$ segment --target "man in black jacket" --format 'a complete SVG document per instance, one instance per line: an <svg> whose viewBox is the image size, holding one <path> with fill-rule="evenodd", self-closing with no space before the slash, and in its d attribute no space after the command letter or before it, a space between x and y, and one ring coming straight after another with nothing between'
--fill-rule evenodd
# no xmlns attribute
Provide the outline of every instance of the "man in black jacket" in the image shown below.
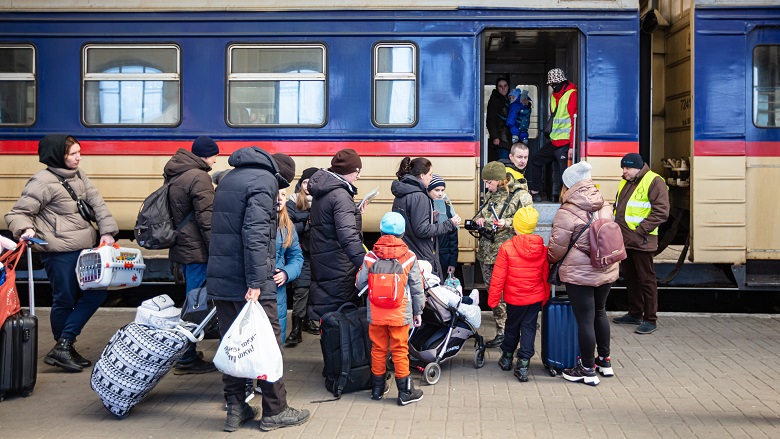
<svg viewBox="0 0 780 439"><path fill-rule="evenodd" d="M277 195L280 187L288 187L289 183L280 175L278 166L270 154L256 146L236 150L229 158L229 164L235 168L222 179L217 188L214 201L211 244L209 249L208 278L208 298L215 301L221 336L225 334L247 301L256 299L263 308L272 326L281 350L281 329L277 313L276 292L277 288L273 278L276 254L275 239L277 228ZM308 420L309 410L297 410L287 405L285 382L281 379L273 383L262 380L256 381L262 392L262 416L259 429L266 431L302 424ZM223 374L223 389L228 408L224 431L235 431L245 422L257 416L257 409L245 403L245 393L249 380Z"/></svg>
<svg viewBox="0 0 780 439"><path fill-rule="evenodd" d="M174 224L181 227L173 247L169 248L169 260L181 265L187 293L203 286L206 280L206 270L211 229L212 208L214 196L214 189L209 173L217 159L219 148L215 141L207 136L200 136L193 143L190 151L179 149L164 167L165 180L170 182L168 200ZM213 363L201 360L194 342L174 367L174 375L207 373L217 370Z"/></svg>
<svg viewBox="0 0 780 439"><path fill-rule="evenodd" d="M345 303L358 301L357 291L355 285L356 275L363 262L365 251L362 241L362 213L353 201L358 189L353 185L359 177L362 162L357 152L352 149L343 149L335 154L331 161L331 167L327 170L321 169L314 173L309 180L308 189L313 198L310 216L311 229L310 234L310 247L312 280L309 293L308 314L309 319L319 320L323 314L336 310Z"/></svg>

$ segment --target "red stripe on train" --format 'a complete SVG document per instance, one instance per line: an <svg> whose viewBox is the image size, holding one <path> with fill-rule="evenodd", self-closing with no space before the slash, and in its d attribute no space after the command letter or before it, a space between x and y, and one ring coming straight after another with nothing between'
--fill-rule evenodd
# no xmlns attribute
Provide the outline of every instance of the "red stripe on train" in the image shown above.
<svg viewBox="0 0 780 439"><path fill-rule="evenodd" d="M444 156L471 157L479 156L479 143L467 141L463 142L436 142L416 141L394 142L325 141L217 141L222 155L228 155L240 148L255 145L271 153L281 152L296 156L330 156L344 148L353 148L362 156L417 156L424 155L429 157ZM179 148L190 149L192 141L184 141L134 140L130 141L118 140L85 140L80 142L84 155L137 155L170 156ZM21 154L37 154L38 140L0 140L0 155Z"/></svg>
<svg viewBox="0 0 780 439"><path fill-rule="evenodd" d="M637 152L639 147L638 142L631 141L627 142L586 141L582 145L582 157L621 157L628 153Z"/></svg>
<svg viewBox="0 0 780 439"><path fill-rule="evenodd" d="M780 157L780 142L772 141L755 141L747 142L743 140L702 140L694 142L694 156L738 156L761 157Z"/></svg>

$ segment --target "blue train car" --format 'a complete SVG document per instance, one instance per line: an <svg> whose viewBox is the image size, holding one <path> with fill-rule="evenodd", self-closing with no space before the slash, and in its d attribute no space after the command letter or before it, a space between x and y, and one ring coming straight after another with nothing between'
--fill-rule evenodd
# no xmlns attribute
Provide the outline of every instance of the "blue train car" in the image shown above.
<svg viewBox="0 0 780 439"><path fill-rule="evenodd" d="M0 13L0 67L0 89L0 154L7 165L0 197L0 210L7 211L38 164L35 157L38 139L51 132L69 132L80 140L85 157L83 167L102 192L123 230L131 230L140 201L161 183L159 176L166 159L179 147L189 147L193 138L206 133L217 140L223 153L215 168L227 167L226 157L235 149L252 144L295 156L299 170L309 166L326 166L331 154L344 147L353 147L365 158L360 189L380 188L379 207L370 209L364 222L370 232L392 202L389 186L402 156L431 156L435 171L448 180L448 192L461 216L471 215L477 208L480 182L477 166L488 158L484 117L486 101L498 76L509 77L511 85L530 89L536 103L530 132L532 150L541 146L537 124L547 116L549 95L545 72L559 66L579 88L577 151L594 164L594 176L608 193L614 193L619 157L638 148L639 9L636 0L572 1L562 6L523 0L510 9L489 1L454 8L439 4L379 5L368 9L355 5L336 10L301 1L264 11L244 9L224 12L217 2L189 1L187 9L162 2L159 11L152 8L111 12L109 5L96 9L89 3L59 13L20 7ZM474 243L464 232L461 262L474 261Z"/></svg>

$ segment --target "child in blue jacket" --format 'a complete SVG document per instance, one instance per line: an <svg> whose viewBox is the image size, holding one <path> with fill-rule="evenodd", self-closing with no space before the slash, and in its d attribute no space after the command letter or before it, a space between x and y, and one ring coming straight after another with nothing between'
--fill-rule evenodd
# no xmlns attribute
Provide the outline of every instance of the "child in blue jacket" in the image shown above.
<svg viewBox="0 0 780 439"><path fill-rule="evenodd" d="M510 129L512 136L512 143L521 142L527 145L529 136L528 132L530 121L532 106L532 102L528 95L528 90L514 89L509 95L510 105L506 124Z"/></svg>

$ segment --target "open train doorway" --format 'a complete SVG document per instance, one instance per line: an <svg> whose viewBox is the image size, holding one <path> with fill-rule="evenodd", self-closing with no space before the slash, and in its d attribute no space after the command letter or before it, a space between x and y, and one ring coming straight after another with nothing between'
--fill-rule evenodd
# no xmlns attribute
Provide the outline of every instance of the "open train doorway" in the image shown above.
<svg viewBox="0 0 780 439"><path fill-rule="evenodd" d="M482 142L481 159L483 164L498 159L498 149L490 139L490 135L487 125L487 111L490 98L496 88L496 81L503 78L509 82L509 92L517 88L527 91L532 104L527 143L531 158L544 144L543 125L549 113L549 102L551 90L546 83L548 70L555 68L561 68L569 81L580 87L581 35L579 31L550 29L541 30L517 29L488 29L483 32L482 42L483 54L483 73Z"/></svg>

